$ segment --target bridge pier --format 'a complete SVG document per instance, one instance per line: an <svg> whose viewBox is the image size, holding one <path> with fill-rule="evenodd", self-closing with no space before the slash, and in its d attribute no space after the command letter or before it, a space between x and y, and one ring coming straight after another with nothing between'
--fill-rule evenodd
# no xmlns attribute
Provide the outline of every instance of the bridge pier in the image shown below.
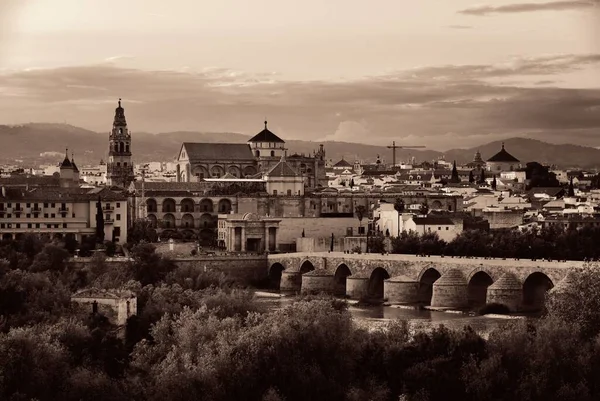
<svg viewBox="0 0 600 401"><path fill-rule="evenodd" d="M302 276L300 272L286 271L284 270L281 274L280 291L285 292L298 292L301 290L302 282Z"/></svg>
<svg viewBox="0 0 600 401"><path fill-rule="evenodd" d="M468 307L468 293L466 280L463 274L459 271L453 268L441 276L438 280L433 283L433 293L431 303L431 307L444 308L457 308L459 309Z"/></svg>
<svg viewBox="0 0 600 401"><path fill-rule="evenodd" d="M334 294L336 289L335 281L333 275L325 271L314 271L307 273L303 274L301 278L301 294L315 294L319 293Z"/></svg>
<svg viewBox="0 0 600 401"><path fill-rule="evenodd" d="M397 277L394 277L384 281L384 297L390 304L415 304L419 302L419 282L413 280L404 276Z"/></svg>
<svg viewBox="0 0 600 401"><path fill-rule="evenodd" d="M514 275L510 273L506 273L500 277L497 281L490 285L487 290L487 303L489 304L494 303L501 304L509 308L511 312L518 311L521 307L523 294L522 285Z"/></svg>
<svg viewBox="0 0 600 401"><path fill-rule="evenodd" d="M346 278L346 295L351 299L360 299L368 297L369 293L369 278L359 277L354 277L350 276Z"/></svg>

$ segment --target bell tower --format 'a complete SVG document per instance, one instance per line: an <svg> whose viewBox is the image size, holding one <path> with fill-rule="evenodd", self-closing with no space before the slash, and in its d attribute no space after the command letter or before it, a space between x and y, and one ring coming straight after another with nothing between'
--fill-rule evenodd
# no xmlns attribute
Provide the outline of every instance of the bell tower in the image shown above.
<svg viewBox="0 0 600 401"><path fill-rule="evenodd" d="M115 110L115 115L112 130L109 135L109 153L107 167L107 186L127 187L134 179L133 163L131 157L131 135L128 129L126 120L124 110L121 104L121 99L119 99L118 106Z"/></svg>

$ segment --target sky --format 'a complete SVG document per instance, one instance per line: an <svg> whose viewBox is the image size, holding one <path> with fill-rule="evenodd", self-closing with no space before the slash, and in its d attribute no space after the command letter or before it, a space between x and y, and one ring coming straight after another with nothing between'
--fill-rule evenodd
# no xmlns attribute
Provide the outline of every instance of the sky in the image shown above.
<svg viewBox="0 0 600 401"><path fill-rule="evenodd" d="M267 117L270 129L284 139L330 140L374 144L424 145L432 149L467 148L510 137L530 137L550 142L600 146L600 0L485 0L479 3L468 0L251 0L0 0L0 125L33 122L64 122L99 132L110 131L116 100L122 97L131 131L158 132L184 131L258 133Z"/></svg>

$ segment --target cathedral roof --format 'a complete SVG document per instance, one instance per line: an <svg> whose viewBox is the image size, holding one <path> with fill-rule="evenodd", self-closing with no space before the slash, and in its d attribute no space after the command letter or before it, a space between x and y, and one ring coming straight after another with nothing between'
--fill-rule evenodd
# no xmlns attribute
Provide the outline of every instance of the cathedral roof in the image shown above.
<svg viewBox="0 0 600 401"><path fill-rule="evenodd" d="M281 161L269 170L269 172L265 175L273 177L297 177L298 175L296 171L284 160L286 159L282 157Z"/></svg>
<svg viewBox="0 0 600 401"><path fill-rule="evenodd" d="M335 164L334 163L334 167L353 167L353 165L348 162L343 158Z"/></svg>
<svg viewBox="0 0 600 401"><path fill-rule="evenodd" d="M255 160L250 147L248 144L230 143L196 143L186 142L182 144L182 148L185 148L187 154L190 161L207 160L220 160L224 161L231 160L240 160L248 161L250 160Z"/></svg>
<svg viewBox="0 0 600 401"><path fill-rule="evenodd" d="M264 130L263 130L250 139L248 142L253 143L269 142L274 143L286 143L283 140L269 130L268 131L267 125L267 121L265 121L265 126Z"/></svg>
<svg viewBox="0 0 600 401"><path fill-rule="evenodd" d="M517 163L520 161L506 151L504 147L504 143L502 143L502 147L501 151L496 154L489 159L488 158L488 162L506 162Z"/></svg>

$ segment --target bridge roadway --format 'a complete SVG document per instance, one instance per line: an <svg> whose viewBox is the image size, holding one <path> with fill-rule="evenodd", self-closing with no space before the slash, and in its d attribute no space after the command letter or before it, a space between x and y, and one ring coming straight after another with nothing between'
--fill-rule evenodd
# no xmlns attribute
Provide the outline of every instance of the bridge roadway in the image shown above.
<svg viewBox="0 0 600 401"><path fill-rule="evenodd" d="M458 309L481 306L487 303L497 303L505 305L512 311L536 310L542 307L546 292L556 286L556 290L568 286L571 277L568 273L584 266L583 261L549 261L541 260L468 258L395 254L347 254L339 252L273 254L268 256L269 276L272 281L278 284L281 291L312 293L324 292L353 299L378 299L397 304L421 304L439 308Z"/></svg>

